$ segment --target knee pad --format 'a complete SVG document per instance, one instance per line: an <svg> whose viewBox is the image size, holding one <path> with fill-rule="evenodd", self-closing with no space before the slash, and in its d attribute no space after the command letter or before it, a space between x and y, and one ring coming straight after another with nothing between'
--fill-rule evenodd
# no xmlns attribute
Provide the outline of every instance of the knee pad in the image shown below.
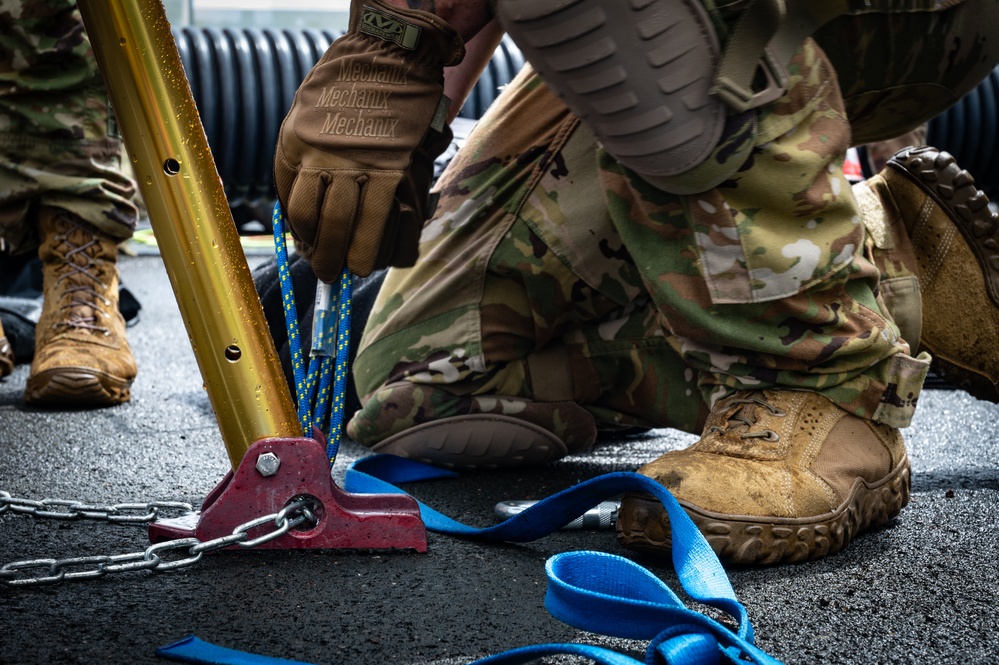
<svg viewBox="0 0 999 665"><path fill-rule="evenodd" d="M709 15L699 0L631 0L608 2L597 0L494 0L495 14L526 58L567 105L590 126L608 153L639 176L665 191L684 195L708 190L732 176L745 162L755 144L755 108L780 98L787 84L786 62L805 38L826 21L848 10L851 0L830 0L817 9L813 0L769 0L751 2L722 48ZM719 145L734 137L738 138L720 150Z"/></svg>

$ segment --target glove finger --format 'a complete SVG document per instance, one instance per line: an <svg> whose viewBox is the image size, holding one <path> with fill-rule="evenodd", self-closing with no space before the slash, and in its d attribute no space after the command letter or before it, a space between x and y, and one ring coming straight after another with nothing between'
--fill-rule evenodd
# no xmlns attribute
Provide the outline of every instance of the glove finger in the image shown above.
<svg viewBox="0 0 999 665"><path fill-rule="evenodd" d="M386 226L390 222L395 202L395 192L403 174L397 171L382 171L368 174L368 180L362 185L360 206L357 210L357 221L354 227L347 259L348 268L356 275L366 276L379 267L378 262Z"/></svg>
<svg viewBox="0 0 999 665"><path fill-rule="evenodd" d="M324 173L320 181L323 186L319 223L312 262L313 269L319 279L327 283L331 283L337 280L342 272L349 248L360 204L364 176L356 173L340 173L332 174Z"/></svg>
<svg viewBox="0 0 999 665"><path fill-rule="evenodd" d="M305 171L298 174L290 183L290 189L285 196L279 196L282 202L288 227L295 239L304 244L311 250L315 245L319 219L320 185L318 172Z"/></svg>

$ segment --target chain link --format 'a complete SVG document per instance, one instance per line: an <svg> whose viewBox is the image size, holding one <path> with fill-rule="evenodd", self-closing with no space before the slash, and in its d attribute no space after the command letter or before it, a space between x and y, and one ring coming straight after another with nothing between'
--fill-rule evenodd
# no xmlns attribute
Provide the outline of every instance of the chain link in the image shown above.
<svg viewBox="0 0 999 665"><path fill-rule="evenodd" d="M193 513L193 507L190 503L161 501L142 503L124 503L109 505L91 504L77 501L57 499L30 500L12 497L8 492L0 491L0 516L8 511L38 518L65 520L75 520L86 519L131 524L149 523L161 517L168 517L168 513L177 512L181 515Z"/></svg>
<svg viewBox="0 0 999 665"><path fill-rule="evenodd" d="M314 527L319 521L312 509L312 499L297 496L279 512L253 519L236 527L231 534L205 541L193 537L156 543L141 551L126 554L71 557L60 559L37 559L16 561L0 566L0 584L8 586L34 586L73 580L94 579L113 573L147 570L155 572L177 570L191 566L200 561L203 554L235 545L244 548L252 548L273 540L299 526ZM122 523L148 523L160 516L162 511L183 511L183 515L193 513L191 505L183 502L124 503L105 506L65 500L47 499L38 501L13 498L8 492L0 491L0 515L8 511L34 517L61 520L91 519ZM274 529L251 539L248 532L273 523Z"/></svg>

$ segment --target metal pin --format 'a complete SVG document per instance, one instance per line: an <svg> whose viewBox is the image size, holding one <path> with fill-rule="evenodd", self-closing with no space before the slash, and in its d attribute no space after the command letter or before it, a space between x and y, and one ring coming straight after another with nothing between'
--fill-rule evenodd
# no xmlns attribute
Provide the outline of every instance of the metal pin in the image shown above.
<svg viewBox="0 0 999 665"><path fill-rule="evenodd" d="M611 529L615 526L620 505L620 501L604 501L561 528L566 529L578 529L601 530ZM511 500L498 503L494 509L495 516L501 521L520 513L539 502L528 500Z"/></svg>

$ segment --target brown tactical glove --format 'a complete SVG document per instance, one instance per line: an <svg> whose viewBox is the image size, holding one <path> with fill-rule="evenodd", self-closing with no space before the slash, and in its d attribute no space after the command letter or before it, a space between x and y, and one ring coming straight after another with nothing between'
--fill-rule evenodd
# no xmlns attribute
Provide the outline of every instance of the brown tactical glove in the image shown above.
<svg viewBox="0 0 999 665"><path fill-rule="evenodd" d="M338 279L344 265L360 277L389 265L412 265L416 258L418 238L427 209L428 178L410 172L411 166L422 173L445 148L447 101L443 94L443 67L457 65L465 54L462 40L448 24L430 13L393 7L380 0L353 0L348 32L332 44L301 85L281 129L275 153L275 185L293 236L311 251L313 271L326 283Z"/></svg>

